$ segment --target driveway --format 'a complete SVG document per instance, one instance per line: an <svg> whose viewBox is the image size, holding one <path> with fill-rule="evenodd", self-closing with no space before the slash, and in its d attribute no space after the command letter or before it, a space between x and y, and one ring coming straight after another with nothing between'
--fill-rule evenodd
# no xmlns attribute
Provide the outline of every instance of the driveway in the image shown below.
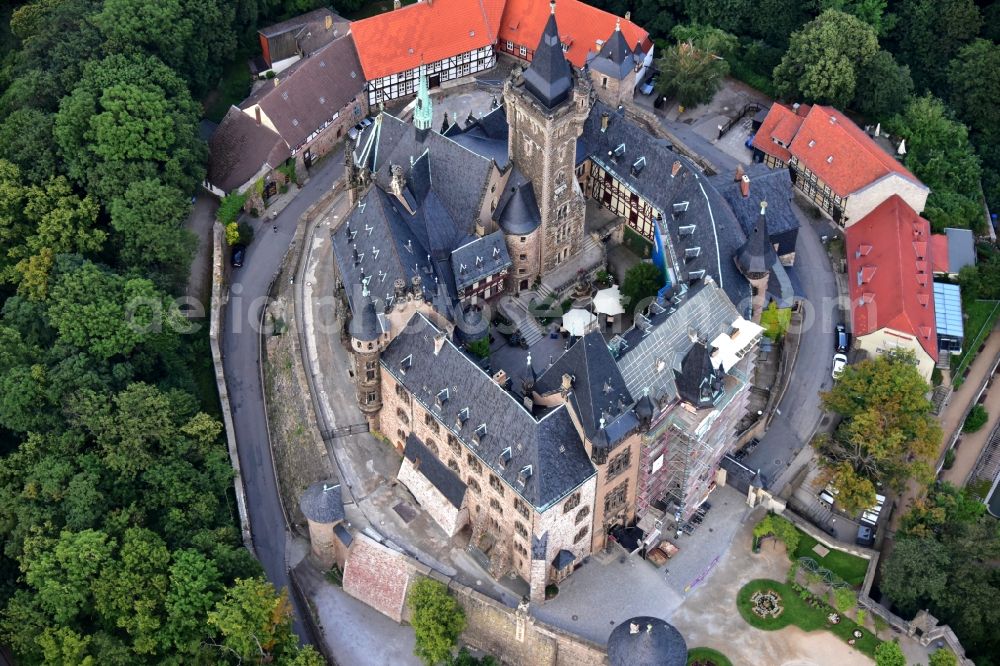
<svg viewBox="0 0 1000 666"><path fill-rule="evenodd" d="M295 199L274 220L254 220L256 240L248 248L243 268L233 270L231 277L231 293L223 325L222 350L224 366L233 413L235 433L247 497L250 522L256 553L268 578L279 590L288 586L286 563L286 526L279 501L269 447L259 371L259 318L269 285L287 251L300 217L307 208L329 190L335 181L343 175L343 150L339 149L313 170L309 181ZM295 629L300 637L305 636L297 619ZM277 233L268 229L273 223L278 226ZM296 617L306 609L296 608Z"/></svg>
<svg viewBox="0 0 1000 666"><path fill-rule="evenodd" d="M760 470L772 485L771 491L781 491L775 485L801 448L808 443L823 417L819 393L832 388L831 367L834 325L845 321L839 306L837 281L820 235L828 233L827 224L803 214L797 205L793 207L801 221L796 244L795 266L792 270L800 286L805 309L798 354L787 389L779 404L769 429L756 449L744 462L750 468Z"/></svg>
<svg viewBox="0 0 1000 666"><path fill-rule="evenodd" d="M199 191L196 198L190 214L185 224L185 228L193 233L197 238L197 248L189 269L189 277L185 297L196 299L204 306L203 312L207 312L210 293L212 266L212 231L218 206L218 199L204 191Z"/></svg>

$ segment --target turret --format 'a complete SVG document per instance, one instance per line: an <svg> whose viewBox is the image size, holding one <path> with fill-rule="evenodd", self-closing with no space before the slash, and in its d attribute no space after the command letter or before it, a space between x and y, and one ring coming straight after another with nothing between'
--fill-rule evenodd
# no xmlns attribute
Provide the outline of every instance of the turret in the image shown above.
<svg viewBox="0 0 1000 666"><path fill-rule="evenodd" d="M370 421L375 420L382 404L380 370L379 366L383 334L382 324L377 314L366 285L364 285L349 327L355 363L355 379L358 403L362 411L368 416Z"/></svg>

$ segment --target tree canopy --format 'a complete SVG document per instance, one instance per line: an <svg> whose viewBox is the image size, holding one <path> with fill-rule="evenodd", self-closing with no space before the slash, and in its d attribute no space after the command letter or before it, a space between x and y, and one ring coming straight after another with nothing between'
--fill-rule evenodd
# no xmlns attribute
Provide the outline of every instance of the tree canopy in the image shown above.
<svg viewBox="0 0 1000 666"><path fill-rule="evenodd" d="M663 278L658 268L651 263L640 262L627 271L620 290L624 307L634 312L647 306L651 298L655 297L658 291L663 285Z"/></svg>
<svg viewBox="0 0 1000 666"><path fill-rule="evenodd" d="M917 370L909 353L894 352L848 366L832 390L821 395L825 408L842 414L843 420L831 437L820 440L819 448L823 451L828 472L841 493L837 501L850 512L873 506L875 489L880 483L900 491L911 476L926 481L931 475L929 465L941 439L940 427L931 415L931 406L926 397L929 387Z"/></svg>
<svg viewBox="0 0 1000 666"><path fill-rule="evenodd" d="M657 82L657 93L672 98L685 107L693 107L711 100L720 87L729 70L729 64L718 55L699 48L688 40L669 47L656 63L661 75Z"/></svg>
<svg viewBox="0 0 1000 666"><path fill-rule="evenodd" d="M412 611L411 621L416 637L415 654L428 666L451 660L458 638L465 626L464 612L442 583L429 578L422 578L411 586L408 594L407 603Z"/></svg>

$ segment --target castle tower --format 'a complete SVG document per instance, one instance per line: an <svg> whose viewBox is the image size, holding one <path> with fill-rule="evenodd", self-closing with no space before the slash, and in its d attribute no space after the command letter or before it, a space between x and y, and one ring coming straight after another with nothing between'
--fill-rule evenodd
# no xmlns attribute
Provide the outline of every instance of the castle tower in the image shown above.
<svg viewBox="0 0 1000 666"><path fill-rule="evenodd" d="M753 291L753 317L756 321L766 299L766 291L771 269L778 260L776 253L768 233L765 213L767 205L766 201L762 201L760 205L760 213L757 221L747 241L737 252L734 256L734 260L738 269L750 283ZM748 182L748 176L742 175L744 182Z"/></svg>
<svg viewBox="0 0 1000 666"><path fill-rule="evenodd" d="M606 41L600 51L589 64L588 69L593 86L599 99L612 107L631 103L636 83L637 65L634 52L627 43L622 33L619 19L616 23L615 31Z"/></svg>
<svg viewBox="0 0 1000 666"><path fill-rule="evenodd" d="M379 365L383 334L381 323L376 313L366 285L364 285L361 296L362 304L351 320L349 329L355 365L355 379L358 403L361 409L366 415L373 430L378 428L378 413L382 405L380 371Z"/></svg>
<svg viewBox="0 0 1000 666"><path fill-rule="evenodd" d="M530 66L523 74L523 81L508 80L505 84L504 95L509 126L509 153L514 163L532 183L541 219L537 248L541 273L551 270L579 251L583 240L585 200L575 178L576 143L590 108L590 84L584 79L575 79L572 69L564 56L555 17L555 2Z"/></svg>

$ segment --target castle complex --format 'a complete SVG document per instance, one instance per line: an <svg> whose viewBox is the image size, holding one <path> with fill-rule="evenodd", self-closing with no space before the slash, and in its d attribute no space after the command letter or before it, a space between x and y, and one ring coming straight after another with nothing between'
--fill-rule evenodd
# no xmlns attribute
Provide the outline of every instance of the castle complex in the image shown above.
<svg viewBox="0 0 1000 666"><path fill-rule="evenodd" d="M734 184L731 175L708 178L669 145L632 121L620 105L641 64L617 28L583 70L566 61L553 7L528 68L515 68L503 87L502 100L487 114L437 132L425 74L418 83L412 123L381 112L346 153L352 211L332 233L334 268L347 309L358 402L375 430L404 455L398 478L450 537L464 531L494 576L516 575L528 583L533 601L542 599L546 585L560 581L592 553L605 547L610 535L641 520L649 543L687 519L717 483L719 461L735 444L738 423L746 413L753 362L762 328L749 319L764 299L789 299L789 288L764 205L745 206L753 219L741 219L720 191ZM586 229L587 199L612 210L619 218L618 240L626 227L653 244L667 287L626 332L607 338L596 330L574 340L562 355L542 365L527 352L523 366L489 374L467 348L488 335L490 305L546 287L559 298L604 267L606 237ZM743 198L749 197L748 180L738 182Z"/></svg>

